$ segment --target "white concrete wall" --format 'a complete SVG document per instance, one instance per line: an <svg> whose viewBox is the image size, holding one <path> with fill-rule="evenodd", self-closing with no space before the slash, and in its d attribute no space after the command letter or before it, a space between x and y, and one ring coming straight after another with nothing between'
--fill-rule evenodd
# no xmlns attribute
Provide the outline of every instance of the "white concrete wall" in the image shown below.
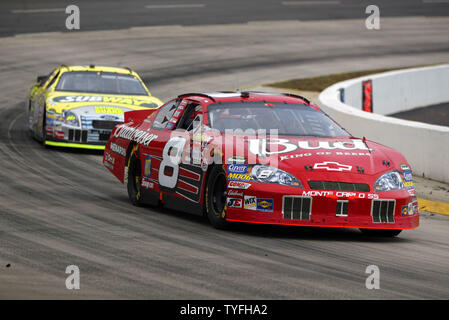
<svg viewBox="0 0 449 320"><path fill-rule="evenodd" d="M402 70L361 77L348 82L345 86L345 103L361 110L362 100L361 82L365 80L371 79L373 84L373 111L376 113L386 115L408 110L419 107L442 103L449 101L449 65L442 65L442 66L418 68Z"/></svg>
<svg viewBox="0 0 449 320"><path fill-rule="evenodd" d="M402 70L353 79L335 84L322 92L319 97L322 109L355 136L367 138L398 150L404 155L411 165L414 174L449 183L449 127L433 125L393 118L382 115L412 109L416 107L430 105L449 101L449 65ZM374 111L383 114L368 113L361 110L361 82L368 79L373 79L373 101ZM339 93L340 88L345 88L345 103L340 102Z"/></svg>

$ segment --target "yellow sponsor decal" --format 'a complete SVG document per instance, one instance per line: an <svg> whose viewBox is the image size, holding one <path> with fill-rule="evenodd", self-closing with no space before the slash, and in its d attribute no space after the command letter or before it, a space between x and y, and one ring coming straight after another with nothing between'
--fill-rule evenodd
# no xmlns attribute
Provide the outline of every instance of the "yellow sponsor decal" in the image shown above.
<svg viewBox="0 0 449 320"><path fill-rule="evenodd" d="M408 181L410 182L405 182L403 183L404 187L413 187L413 181Z"/></svg>
<svg viewBox="0 0 449 320"><path fill-rule="evenodd" d="M123 110L119 108L110 107L100 106L96 106L95 108L95 112L98 113L118 114L123 114Z"/></svg>
<svg viewBox="0 0 449 320"><path fill-rule="evenodd" d="M251 180L251 176L249 174L233 173L229 173L228 178L228 180L246 181L250 181Z"/></svg>

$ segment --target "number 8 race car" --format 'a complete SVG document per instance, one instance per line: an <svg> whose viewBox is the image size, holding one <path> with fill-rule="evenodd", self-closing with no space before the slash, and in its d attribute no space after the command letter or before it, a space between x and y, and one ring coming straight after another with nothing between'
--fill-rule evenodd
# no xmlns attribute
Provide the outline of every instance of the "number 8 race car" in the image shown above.
<svg viewBox="0 0 449 320"><path fill-rule="evenodd" d="M131 111L125 113L125 123L115 127L106 146L103 163L121 182L126 184L130 200L135 205L146 203L198 214L206 214L214 228L225 228L231 221L238 222L303 226L340 227L357 228L370 235L395 236L402 230L416 228L419 224L419 213L409 164L399 152L368 140L353 137L317 107L304 98L288 94L276 94L245 92L219 92L207 94L194 93L182 95L168 102L157 110Z"/></svg>

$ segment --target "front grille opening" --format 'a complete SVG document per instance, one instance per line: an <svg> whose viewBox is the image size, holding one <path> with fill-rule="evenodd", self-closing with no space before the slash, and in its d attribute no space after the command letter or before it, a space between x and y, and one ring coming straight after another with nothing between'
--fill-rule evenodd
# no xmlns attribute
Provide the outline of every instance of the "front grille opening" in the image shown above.
<svg viewBox="0 0 449 320"><path fill-rule="evenodd" d="M68 132L68 141L81 142L85 143L87 142L88 132L87 130L81 130L73 129L69 129Z"/></svg>
<svg viewBox="0 0 449 320"><path fill-rule="evenodd" d="M348 215L348 200L337 200L336 216L341 217L347 217Z"/></svg>
<svg viewBox="0 0 449 320"><path fill-rule="evenodd" d="M106 129L111 130L117 125L123 123L119 121L97 120L92 120L92 127L96 129Z"/></svg>
<svg viewBox="0 0 449 320"><path fill-rule="evenodd" d="M308 220L310 220L311 211L312 203L312 197L292 196L283 196L283 207L282 211L284 219Z"/></svg>
<svg viewBox="0 0 449 320"><path fill-rule="evenodd" d="M330 181L310 181L308 182L310 189L321 190L325 190L346 191L350 191L369 192L370 190L369 186L368 184L356 183L338 182Z"/></svg>
<svg viewBox="0 0 449 320"><path fill-rule="evenodd" d="M394 223L395 202L397 202L395 200L383 199L377 199L372 201L372 208L371 212L372 218L374 223Z"/></svg>
<svg viewBox="0 0 449 320"><path fill-rule="evenodd" d="M99 136L99 140L102 141L108 141L110 136L111 132L106 132L108 133L100 133Z"/></svg>

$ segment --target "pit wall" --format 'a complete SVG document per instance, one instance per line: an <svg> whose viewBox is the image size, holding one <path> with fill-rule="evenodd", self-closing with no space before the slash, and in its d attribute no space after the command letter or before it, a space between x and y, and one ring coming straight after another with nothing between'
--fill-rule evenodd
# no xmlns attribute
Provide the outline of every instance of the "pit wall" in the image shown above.
<svg viewBox="0 0 449 320"><path fill-rule="evenodd" d="M413 174L444 182L449 183L449 127L433 125L389 117L384 115L408 110L419 107L449 102L449 65L408 69L366 76L337 83L327 88L319 94L320 107L353 135L377 142L400 151L406 157L412 168ZM373 113L362 111L362 82L372 80L371 100Z"/></svg>

